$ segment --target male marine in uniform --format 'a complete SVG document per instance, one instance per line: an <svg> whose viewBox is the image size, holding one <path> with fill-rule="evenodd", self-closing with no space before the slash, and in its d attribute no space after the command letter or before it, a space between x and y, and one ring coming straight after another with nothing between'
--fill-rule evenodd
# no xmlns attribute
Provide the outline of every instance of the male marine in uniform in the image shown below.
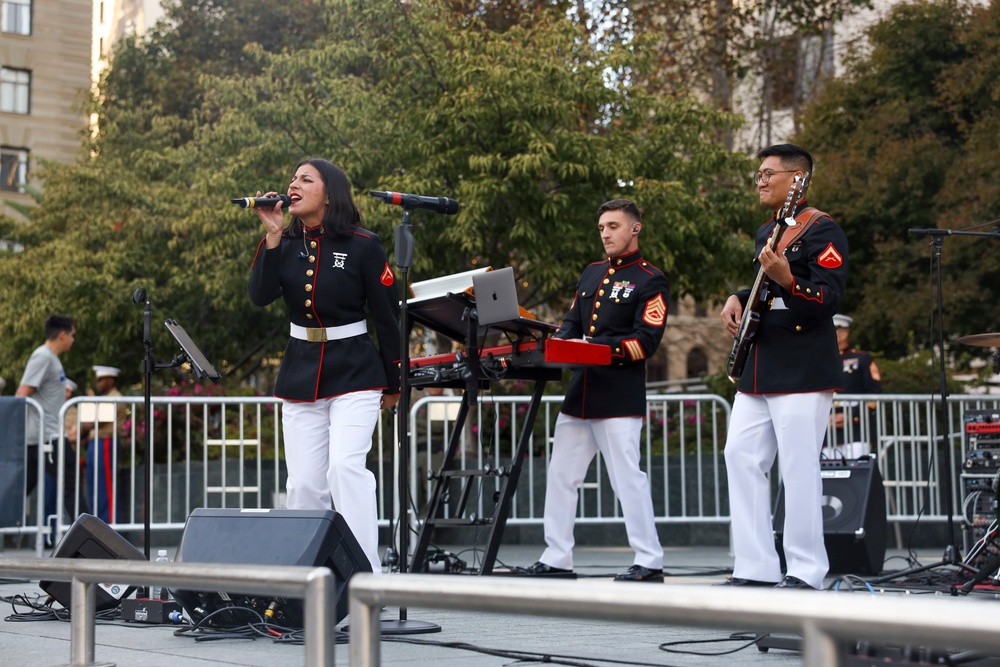
<svg viewBox="0 0 1000 667"><path fill-rule="evenodd" d="M770 280L767 305L761 313L754 345L738 382L725 449L735 560L733 575L725 585L821 589L829 566L823 536L822 483L819 456L828 423L833 394L843 386L833 317L843 297L847 278L847 240L841 228L825 213L817 218L783 252L771 248L768 242L779 212L796 181L813 172L813 157L800 147L782 143L759 151L762 162L754 178L761 206L774 213L757 231L755 272L761 268ZM786 507L783 544L788 570L783 578L771 524L770 470L777 456L785 489ZM728 333L736 335L751 289L730 295L720 314ZM807 205L803 197L794 207L798 215Z"/></svg>
<svg viewBox="0 0 1000 667"><path fill-rule="evenodd" d="M555 337L611 346L612 364L575 370L555 428L552 456L548 466L543 529L547 546L538 562L530 566L513 568L517 575L573 577L574 526L579 488L594 457L600 451L624 516L629 543L635 552L632 568L614 577L616 581L663 582L663 551L657 534L648 477L640 468L640 433L646 409L645 373L646 359L654 353L663 336L670 297L668 281L662 272L642 258L637 241L642 225L639 208L629 200L615 199L598 208L598 227L608 260L588 265L579 279L575 300Z"/></svg>

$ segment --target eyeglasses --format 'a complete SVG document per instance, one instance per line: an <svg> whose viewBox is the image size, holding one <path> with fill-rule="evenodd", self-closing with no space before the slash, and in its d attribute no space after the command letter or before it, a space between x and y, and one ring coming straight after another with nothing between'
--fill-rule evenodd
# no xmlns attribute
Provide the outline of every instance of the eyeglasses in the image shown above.
<svg viewBox="0 0 1000 667"><path fill-rule="evenodd" d="M799 170L781 170L777 171L768 169L756 172L753 177L754 183L756 185L769 182L772 177L776 174L785 173L793 173Z"/></svg>

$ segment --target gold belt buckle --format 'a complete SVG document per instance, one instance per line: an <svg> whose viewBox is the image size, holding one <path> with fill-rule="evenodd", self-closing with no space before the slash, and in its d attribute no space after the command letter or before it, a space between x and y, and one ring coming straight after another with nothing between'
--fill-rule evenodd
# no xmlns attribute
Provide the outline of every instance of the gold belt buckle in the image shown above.
<svg viewBox="0 0 1000 667"><path fill-rule="evenodd" d="M326 328L306 328L306 337L309 342L327 342L328 340Z"/></svg>

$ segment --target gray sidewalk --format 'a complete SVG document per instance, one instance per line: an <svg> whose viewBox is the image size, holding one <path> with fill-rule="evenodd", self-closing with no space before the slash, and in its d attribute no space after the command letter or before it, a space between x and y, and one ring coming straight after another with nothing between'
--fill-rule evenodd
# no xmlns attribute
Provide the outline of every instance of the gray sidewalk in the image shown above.
<svg viewBox="0 0 1000 667"><path fill-rule="evenodd" d="M676 666L693 665L802 665L800 653L776 649L765 653L750 645L732 655L714 656L666 653L658 647L665 642L708 641L674 648L705 653L719 653L747 645L746 641L732 641L730 635L737 632L752 632L753 628L714 629L648 625L408 608L408 619L438 624L440 633L406 636L381 642L382 664L419 667L448 666L497 667L516 664L542 664L545 655L551 664ZM305 665L303 646L277 643L266 638L199 641L190 636L174 636L177 626L158 626L113 621L97 623L95 662L158 667L245 665L265 667ZM36 581L4 581L0 583L4 611L0 625L0 663L5 667L44 667L69 663L69 623L57 621L11 622L11 596L44 597ZM675 586L706 586L723 580L732 560L724 547L667 547L665 595ZM631 565L632 552L627 547L577 548L576 569L580 576L609 578ZM531 564L541 552L541 547L516 545L501 549L497 565ZM337 665L348 665L348 646L342 643L335 651ZM398 608L387 608L382 619L399 619ZM6 551L4 557L30 557L29 553ZM623 596L631 587L657 584L622 584ZM461 547L448 549L466 559ZM938 558L931 554L922 554L929 563ZM482 651L468 650L458 646L476 647Z"/></svg>

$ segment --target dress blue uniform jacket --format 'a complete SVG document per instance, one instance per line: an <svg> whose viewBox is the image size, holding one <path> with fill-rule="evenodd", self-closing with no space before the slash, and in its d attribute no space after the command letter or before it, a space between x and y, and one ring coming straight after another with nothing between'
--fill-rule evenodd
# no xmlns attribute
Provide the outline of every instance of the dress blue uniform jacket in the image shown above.
<svg viewBox="0 0 1000 667"><path fill-rule="evenodd" d="M290 338L285 350L273 395L283 399L308 402L363 390L378 390L391 394L399 393L400 335L398 316L399 298L395 278L380 240L376 233L357 227L348 238L328 239L320 230L304 229L304 238L292 238L285 232L278 247L268 250L263 239L257 248L248 287L251 300L258 306L265 306L282 297L291 322L304 327L317 328L346 325L370 317L378 339L378 348L369 334L325 342L313 342Z"/></svg>
<svg viewBox="0 0 1000 667"><path fill-rule="evenodd" d="M660 270L650 264L637 251L629 255L588 265L579 279L574 302L555 336L563 339L586 338L593 343L611 346L611 366L584 367L574 371L561 412L582 419L599 419L617 417L644 417L646 410L645 371L647 358L655 352L664 333L670 296L668 280Z"/></svg>
<svg viewBox="0 0 1000 667"><path fill-rule="evenodd" d="M842 229L830 217L821 217L798 239L784 250L794 279L791 293L771 281L767 301L779 296L786 309L770 309L766 304L761 315L754 346L750 351L746 366L738 384L738 391L753 394L801 393L839 390L843 383L839 353L832 317L838 310L845 291L848 269L848 244ZM773 218L759 228L756 235L754 269L755 275L761 268L757 257L770 236L776 222ZM745 307L751 291L747 289L736 293ZM803 200L798 206L796 214L807 205Z"/></svg>

